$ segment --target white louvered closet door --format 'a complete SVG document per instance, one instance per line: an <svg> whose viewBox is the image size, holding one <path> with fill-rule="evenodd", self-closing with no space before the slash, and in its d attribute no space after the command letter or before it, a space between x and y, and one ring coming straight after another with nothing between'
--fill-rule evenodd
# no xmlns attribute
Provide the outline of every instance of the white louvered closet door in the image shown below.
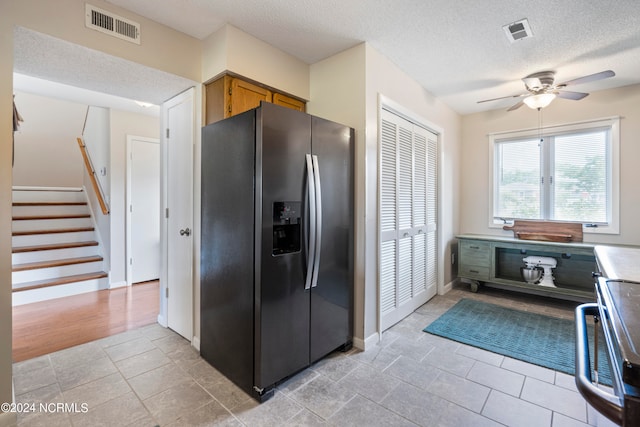
<svg viewBox="0 0 640 427"><path fill-rule="evenodd" d="M436 293L437 275L437 216L437 135L386 110L382 110L380 141L380 165L379 182L380 186L379 209L380 233L379 273L380 283L380 303L382 330L386 329L411 313Z"/></svg>

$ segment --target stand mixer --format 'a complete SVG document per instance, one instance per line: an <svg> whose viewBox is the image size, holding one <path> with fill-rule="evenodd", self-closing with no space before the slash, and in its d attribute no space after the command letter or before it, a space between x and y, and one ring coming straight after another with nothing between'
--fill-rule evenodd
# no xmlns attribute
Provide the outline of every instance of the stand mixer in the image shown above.
<svg viewBox="0 0 640 427"><path fill-rule="evenodd" d="M531 284L537 284L540 286L555 287L554 280L552 273L552 269L557 267L557 263L556 258L539 256L529 256L522 259L526 263L526 267L520 268L524 279ZM542 277L539 276L540 269L542 269ZM539 274L531 274L537 272Z"/></svg>

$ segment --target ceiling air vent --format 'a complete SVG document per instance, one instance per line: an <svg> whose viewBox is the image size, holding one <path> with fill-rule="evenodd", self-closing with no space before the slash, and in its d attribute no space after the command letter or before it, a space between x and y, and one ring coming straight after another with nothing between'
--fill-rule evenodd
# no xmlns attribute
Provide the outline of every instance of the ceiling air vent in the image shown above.
<svg viewBox="0 0 640 427"><path fill-rule="evenodd" d="M533 35L527 19L522 19L522 20L503 26L503 30L504 30L510 42L514 42L525 38L532 37Z"/></svg>
<svg viewBox="0 0 640 427"><path fill-rule="evenodd" d="M85 14L85 23L86 27L96 30L133 43L140 44L140 24L109 12L86 3Z"/></svg>

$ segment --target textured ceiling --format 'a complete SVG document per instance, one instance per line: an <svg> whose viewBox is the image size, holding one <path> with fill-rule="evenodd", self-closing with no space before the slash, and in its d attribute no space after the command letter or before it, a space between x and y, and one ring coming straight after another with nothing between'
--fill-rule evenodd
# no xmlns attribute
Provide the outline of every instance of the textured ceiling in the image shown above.
<svg viewBox="0 0 640 427"><path fill-rule="evenodd" d="M96 92L96 98L101 94L110 94L93 100L92 104L123 108L123 103L117 97L158 104L194 85L193 81L100 52L17 26L14 32L14 72L27 77L37 78L41 81L18 78L14 83L15 89L51 96L63 97L69 100L78 102L80 94L70 94L64 86L46 85L46 81L90 90ZM86 100L88 93L81 97Z"/></svg>
<svg viewBox="0 0 640 427"><path fill-rule="evenodd" d="M640 83L640 0L616 0L612 2L591 0L328 0L106 0L111 3L200 39L204 38L228 23L310 64L365 41L369 43L430 92L461 114L493 109L506 109L515 102L511 99L476 104L479 100L519 94L525 90L521 78L538 71L551 70L556 72L556 83L609 69L616 71L616 77L572 87L572 90L588 92ZM195 83L178 77L21 28L16 28L15 72L107 93L159 103ZM535 36L513 43L508 42L502 26L527 17ZM555 101L569 107L573 101L562 99Z"/></svg>
<svg viewBox="0 0 640 427"><path fill-rule="evenodd" d="M640 0L617 0L610 2L595 0L393 0L162 0L106 0L114 4L198 38L204 38L228 23L311 64L365 40L433 94L462 114L497 108L508 108L513 100L476 104L478 100L522 93L524 86L520 79L531 73L546 70L556 71L557 83L612 68L618 76L598 82L577 86L574 90L589 91L640 83ZM527 17L535 37L514 43L508 41L501 26ZM575 101L557 100L567 104Z"/></svg>

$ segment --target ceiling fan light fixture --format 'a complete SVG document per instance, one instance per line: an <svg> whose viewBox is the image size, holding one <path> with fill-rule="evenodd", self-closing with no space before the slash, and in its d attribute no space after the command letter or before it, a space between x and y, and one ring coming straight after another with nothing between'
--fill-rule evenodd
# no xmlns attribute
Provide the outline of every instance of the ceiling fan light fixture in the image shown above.
<svg viewBox="0 0 640 427"><path fill-rule="evenodd" d="M539 109L547 107L551 102L555 99L556 95L552 93L541 93L543 94L530 95L523 99L523 101L529 108L534 109Z"/></svg>

